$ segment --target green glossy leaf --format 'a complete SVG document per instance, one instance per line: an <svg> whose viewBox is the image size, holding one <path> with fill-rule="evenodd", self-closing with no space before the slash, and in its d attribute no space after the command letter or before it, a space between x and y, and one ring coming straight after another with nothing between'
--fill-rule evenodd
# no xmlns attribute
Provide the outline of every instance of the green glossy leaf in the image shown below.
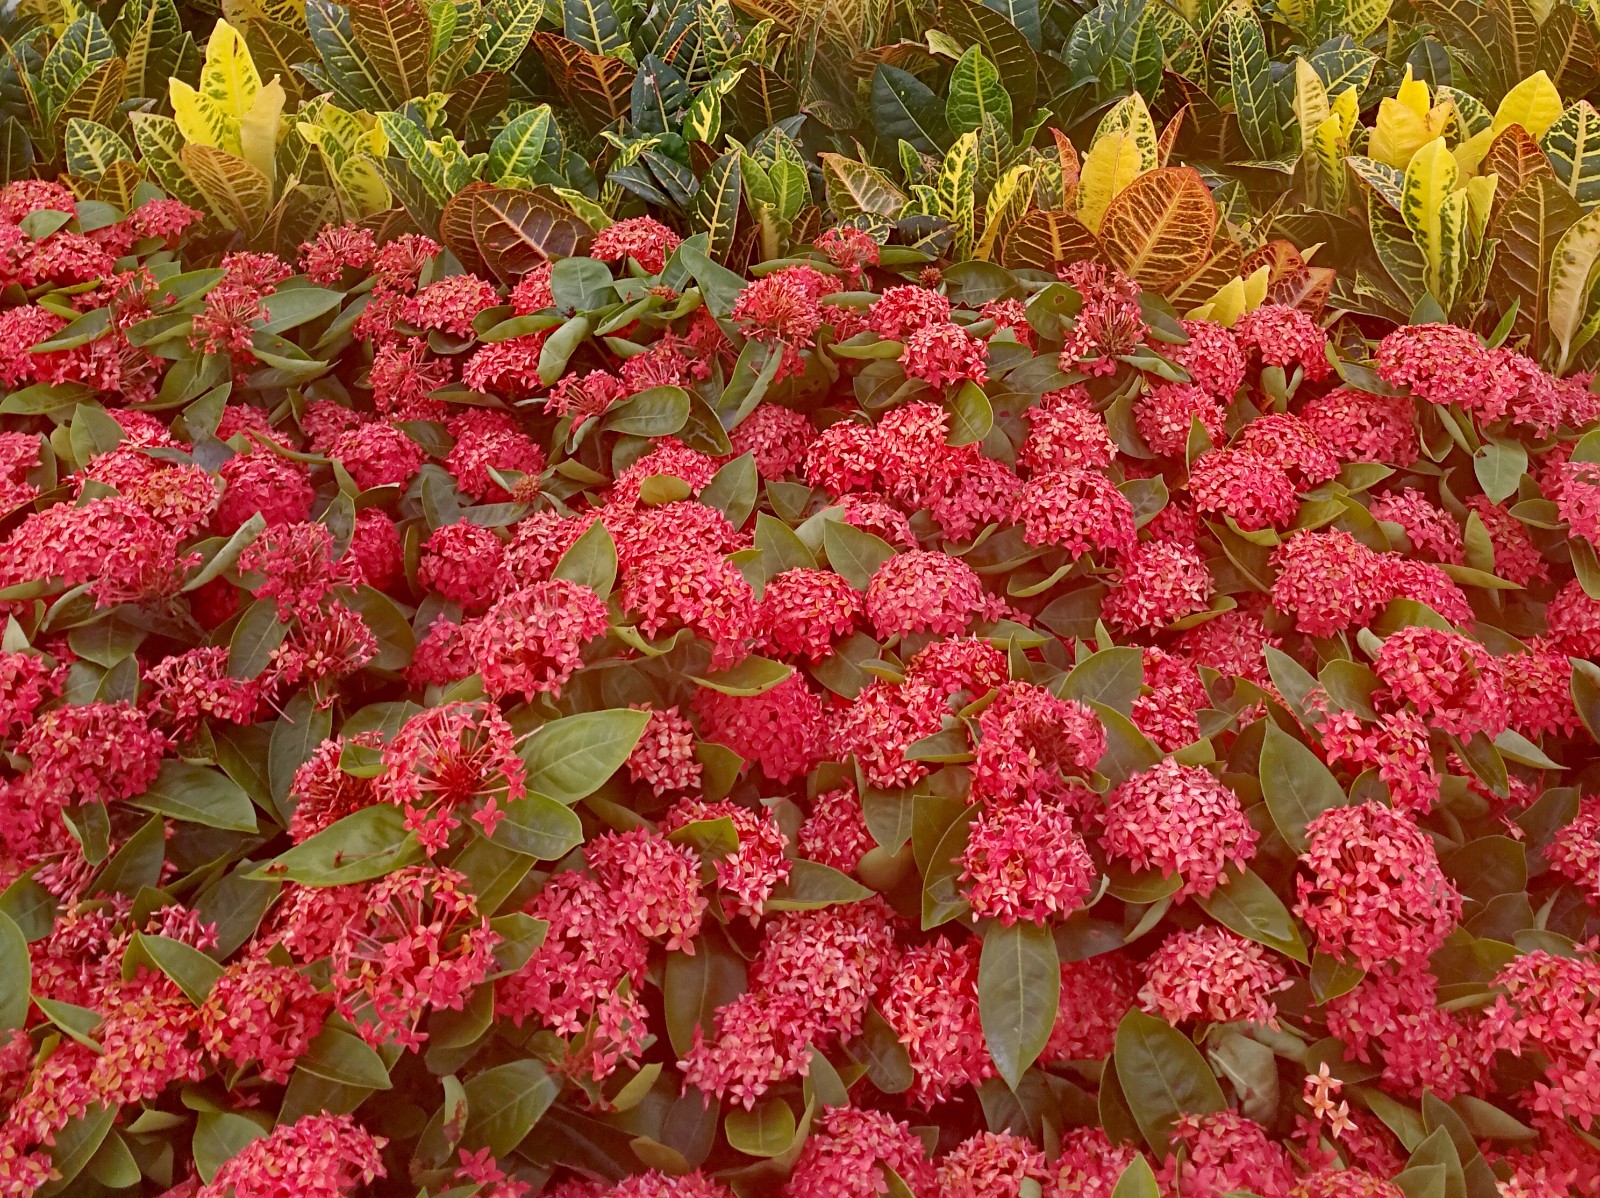
<svg viewBox="0 0 1600 1198"><path fill-rule="evenodd" d="M10 1032L25 1025L30 1003L31 965L27 942L17 924L6 913L0 912L0 1032Z"/></svg>
<svg viewBox="0 0 1600 1198"><path fill-rule="evenodd" d="M1060 998L1061 972L1053 938L1047 927L1020 921L1010 927L993 926L983 936L979 975L980 1018L989 1052L1001 1077L1015 1091L1024 1073L1042 1051L1055 1024Z"/></svg>
<svg viewBox="0 0 1600 1198"><path fill-rule="evenodd" d="M895 553L893 547L874 535L852 525L833 520L823 522L823 544L831 568L858 590L865 591L877 569Z"/></svg>
<svg viewBox="0 0 1600 1198"><path fill-rule="evenodd" d="M1135 1009L1124 1015L1115 1037L1114 1061L1121 1090L1145 1140L1159 1156L1168 1150L1170 1129L1179 1115L1187 1113L1209 1113L1227 1109L1223 1093L1203 1056L1188 1038L1163 1020Z"/></svg>
<svg viewBox="0 0 1600 1198"><path fill-rule="evenodd" d="M570 808L542 794L532 794L525 798L506 804L501 809L505 817L497 823L491 840L497 845L539 860L558 860L583 842L582 822Z"/></svg>
<svg viewBox="0 0 1600 1198"><path fill-rule="evenodd" d="M1312 751L1269 721L1261 753L1259 777L1268 808L1280 833L1295 852L1304 852L1307 846L1306 828L1321 812L1349 803L1349 798L1328 769Z"/></svg>
<svg viewBox="0 0 1600 1198"><path fill-rule="evenodd" d="M464 1082L468 1115L461 1139L462 1146L472 1151L486 1147L497 1157L507 1157L526 1136L549 1108L560 1089L560 1083L535 1059L522 1059L483 1071Z"/></svg>
<svg viewBox="0 0 1600 1198"><path fill-rule="evenodd" d="M1308 963L1308 953L1299 929L1288 909L1276 893L1253 871L1246 869L1242 874L1230 875L1227 881L1208 896L1197 900L1209 916L1238 934L1274 949L1302 963Z"/></svg>
<svg viewBox="0 0 1600 1198"><path fill-rule="evenodd" d="M231 831L254 833L257 828L256 809L243 789L221 772L168 757L162 763L156 778L145 792L129 802L137 808L186 822Z"/></svg>
<svg viewBox="0 0 1600 1198"><path fill-rule="evenodd" d="M392 1088L389 1071L379 1054L360 1037L329 1024L318 1034L298 1061L297 1067L317 1077L343 1085L369 1090L386 1090Z"/></svg>
<svg viewBox="0 0 1600 1198"><path fill-rule="evenodd" d="M603 523L597 520L586 530L560 558L551 572L551 578L564 579L588 587L603 599L609 597L616 578L618 563L617 550L613 539Z"/></svg>
<svg viewBox="0 0 1600 1198"><path fill-rule="evenodd" d="M736 1107L728 1112L724 1120L724 1129L729 1145L739 1152L761 1158L773 1158L786 1151L794 1140L797 1125L792 1109L783 1099L774 1097L758 1104L754 1109L746 1110Z"/></svg>
<svg viewBox="0 0 1600 1198"><path fill-rule="evenodd" d="M319 887L347 884L377 878L421 859L422 853L414 835L405 830L405 814L399 807L380 803L355 812L254 870L246 876L268 880L286 880Z"/></svg>
<svg viewBox="0 0 1600 1198"><path fill-rule="evenodd" d="M520 753L527 768L526 787L530 793L543 795L562 803L571 803L596 791L624 762L637 744L649 719L649 712L617 709L581 713L551 721L536 729L521 745Z"/></svg>
<svg viewBox="0 0 1600 1198"><path fill-rule="evenodd" d="M137 942L142 950L184 993L197 1006L204 1003L213 986L222 973L222 968L212 958L180 941L158 935L138 934Z"/></svg>

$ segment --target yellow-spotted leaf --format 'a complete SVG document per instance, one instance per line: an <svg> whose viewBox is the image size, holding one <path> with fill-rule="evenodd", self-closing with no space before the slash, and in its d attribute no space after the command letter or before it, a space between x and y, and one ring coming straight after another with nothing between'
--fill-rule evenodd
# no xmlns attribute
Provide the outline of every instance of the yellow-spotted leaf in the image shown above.
<svg viewBox="0 0 1600 1198"><path fill-rule="evenodd" d="M1344 27L1358 43L1363 42L1381 27L1391 8L1391 0L1346 0Z"/></svg>
<svg viewBox="0 0 1600 1198"><path fill-rule="evenodd" d="M1558 241L1552 257L1549 284L1548 320L1559 351L1557 370L1564 370L1589 337L1593 337L1593 327L1589 317L1595 301L1595 285L1600 273L1600 208L1589 213L1570 226Z"/></svg>
<svg viewBox="0 0 1600 1198"><path fill-rule="evenodd" d="M1136 91L1112 107L1101 120L1091 145L1113 133L1130 134L1139 153L1139 170L1150 170L1160 165L1159 137L1145 99Z"/></svg>
<svg viewBox="0 0 1600 1198"><path fill-rule="evenodd" d="M1439 217L1439 263L1436 279L1430 281L1436 288L1435 294L1447 312L1455 305L1462 279L1469 265L1471 212L1469 194L1464 189L1451 194L1445 200Z"/></svg>
<svg viewBox="0 0 1600 1198"><path fill-rule="evenodd" d="M997 179L986 200L982 233L974 250L974 256L980 260L993 261L1003 238L1026 214L1032 195L1033 165L1022 162L1010 168Z"/></svg>
<svg viewBox="0 0 1600 1198"><path fill-rule="evenodd" d="M261 85L261 80L244 38L224 20L219 20L206 45L206 54L201 73L199 91L235 129L249 110Z"/></svg>
<svg viewBox="0 0 1600 1198"><path fill-rule="evenodd" d="M970 131L959 136L944 157L936 185L938 215L951 222L956 232L954 252L958 258L967 256L971 249L974 233L975 209L975 192L978 166L976 132Z"/></svg>
<svg viewBox="0 0 1600 1198"><path fill-rule="evenodd" d="M1426 257L1428 288L1443 305L1447 303L1442 281L1447 269L1443 225L1446 202L1455 190L1459 171L1442 138L1435 138L1415 154L1406 170L1401 199L1401 216ZM1457 242L1454 250L1459 253L1464 248Z"/></svg>
<svg viewBox="0 0 1600 1198"><path fill-rule="evenodd" d="M182 80L172 78L169 82L169 97L176 123L184 142L190 145L211 146L236 152L239 148L238 125L230 122L225 111Z"/></svg>
<svg viewBox="0 0 1600 1198"><path fill-rule="evenodd" d="M387 210L393 205L392 195L375 166L365 158L354 158L339 168L334 181L341 205L353 217L363 219Z"/></svg>
<svg viewBox="0 0 1600 1198"><path fill-rule="evenodd" d="M1199 173L1190 167L1168 167L1146 172L1115 196L1107 207L1099 232L1108 257L1144 288L1157 289L1171 286L1189 277L1204 264L1220 219L1217 206Z"/></svg>
<svg viewBox="0 0 1600 1198"><path fill-rule="evenodd" d="M1079 221L1092 232L1098 233L1106 210L1114 197L1136 179L1142 171L1140 150L1136 139L1126 131L1113 131L1093 144L1083 162L1075 198L1076 212Z"/></svg>
<svg viewBox="0 0 1600 1198"><path fill-rule="evenodd" d="M1558 91L1545 71L1541 70L1521 81L1505 95L1495 112L1492 127L1493 132L1498 133L1513 124L1519 125L1535 138L1540 138L1562 113L1564 106Z"/></svg>
<svg viewBox="0 0 1600 1198"><path fill-rule="evenodd" d="M1546 130L1539 143L1562 185L1586 211L1600 205L1600 111L1586 100L1581 100L1565 110Z"/></svg>
<svg viewBox="0 0 1600 1198"><path fill-rule="evenodd" d="M1397 211L1376 194L1369 194L1368 221L1375 251L1385 270L1404 293L1409 307L1421 300L1428 291L1427 273L1428 265L1425 254Z"/></svg>
<svg viewBox="0 0 1600 1198"><path fill-rule="evenodd" d="M1332 117L1327 91L1316 71L1306 59L1298 57L1295 62L1295 91L1293 105L1300 131L1302 153L1314 153L1318 130Z"/></svg>

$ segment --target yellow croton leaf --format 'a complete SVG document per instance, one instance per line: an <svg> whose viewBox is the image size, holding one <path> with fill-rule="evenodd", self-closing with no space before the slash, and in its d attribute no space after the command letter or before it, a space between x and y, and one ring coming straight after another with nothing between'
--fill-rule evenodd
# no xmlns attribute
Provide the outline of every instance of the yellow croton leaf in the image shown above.
<svg viewBox="0 0 1600 1198"><path fill-rule="evenodd" d="M1519 125L1537 141L1564 110L1562 98L1545 71L1541 70L1520 82L1505 95L1494 114L1492 132L1497 134L1513 124Z"/></svg>
<svg viewBox="0 0 1600 1198"><path fill-rule="evenodd" d="M1112 199L1141 173L1141 152L1136 138L1128 132L1109 132L1095 141L1084 160L1076 196L1077 214L1081 222L1093 232L1098 232L1106 210Z"/></svg>
<svg viewBox="0 0 1600 1198"><path fill-rule="evenodd" d="M1194 320L1209 320L1227 327L1232 327L1239 317L1261 306L1266 297L1271 267L1263 265L1246 278L1235 277L1221 287L1206 301L1188 313L1186 318Z"/></svg>
<svg viewBox="0 0 1600 1198"><path fill-rule="evenodd" d="M1302 57L1295 60L1295 88L1293 107L1300 129L1302 154L1313 150L1318 129L1331 117L1331 110L1326 88L1310 63Z"/></svg>
<svg viewBox="0 0 1600 1198"><path fill-rule="evenodd" d="M1443 134L1455 114L1454 107L1451 103L1432 104L1430 91L1425 81L1413 79L1408 65L1406 76L1395 97L1382 100L1369 144L1368 156L1387 165L1404 170L1418 150Z"/></svg>

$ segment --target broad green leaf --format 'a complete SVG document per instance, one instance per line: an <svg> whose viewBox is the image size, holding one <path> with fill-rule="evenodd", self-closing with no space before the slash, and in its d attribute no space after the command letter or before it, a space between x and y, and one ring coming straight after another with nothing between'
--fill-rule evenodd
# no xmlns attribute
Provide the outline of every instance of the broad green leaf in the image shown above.
<svg viewBox="0 0 1600 1198"><path fill-rule="evenodd" d="M1259 775L1262 791L1275 825L1294 852L1303 853L1307 848L1306 828L1318 815L1332 808L1348 804L1350 800L1330 771L1312 751L1269 720L1261 752Z"/></svg>
<svg viewBox="0 0 1600 1198"><path fill-rule="evenodd" d="M388 1070L379 1054L360 1037L342 1029L330 1025L324 1027L297 1062L297 1067L317 1077L346 1086L369 1090L388 1090L392 1086Z"/></svg>
<svg viewBox="0 0 1600 1198"><path fill-rule="evenodd" d="M988 1050L1002 1079L1015 1091L1024 1073L1043 1050L1054 1026L1059 1005L1061 982L1060 965L1051 931L1041 925L1021 921L1009 927L991 926L983 937L978 984L981 1021Z"/></svg>
<svg viewBox="0 0 1600 1198"><path fill-rule="evenodd" d="M230 831L254 833L257 829L256 810L249 797L241 787L220 771L168 757L162 763L156 778L145 792L128 801L137 808L189 823Z"/></svg>
<svg viewBox="0 0 1600 1198"><path fill-rule="evenodd" d="M357 811L263 865L257 867L245 876L267 880L287 880L318 888L370 880L420 860L423 855L414 835L405 830L406 814L397 806L382 803Z"/></svg>
<svg viewBox="0 0 1600 1198"><path fill-rule="evenodd" d="M857 590L865 591L877 569L895 553L893 546L872 534L841 521L827 520L823 524L823 544L831 569L844 578Z"/></svg>
<svg viewBox="0 0 1600 1198"><path fill-rule="evenodd" d="M811 910L833 905L857 902L871 897L873 892L840 871L819 863L797 858L790 863L790 876L775 888L765 907L769 911Z"/></svg>
<svg viewBox="0 0 1600 1198"><path fill-rule="evenodd" d="M24 1027L30 1006L31 964L27 941L15 922L5 912L0 912L0 1032L10 1032Z"/></svg>
<svg viewBox="0 0 1600 1198"><path fill-rule="evenodd" d="M504 805L501 809L504 816L497 824L491 840L496 844L520 854L542 860L558 860L583 842L582 824L577 815L568 807L541 794L534 794Z"/></svg>
<svg viewBox="0 0 1600 1198"><path fill-rule="evenodd" d="M603 524L597 519L558 560L551 573L552 579L562 579L577 583L592 590L603 599L610 595L617 574L618 562L616 546L610 534Z"/></svg>
<svg viewBox="0 0 1600 1198"><path fill-rule="evenodd" d="M274 651L281 645L288 632L288 626L280 619L275 600L256 600L236 623L229 644L228 672L231 677L245 679L258 677L266 668Z"/></svg>
<svg viewBox="0 0 1600 1198"><path fill-rule="evenodd" d="M732 668L697 676L692 674L689 680L724 694L747 697L762 694L786 681L794 671L792 667L772 659L751 655Z"/></svg>
<svg viewBox="0 0 1600 1198"><path fill-rule="evenodd" d="M724 1129L729 1145L745 1155L763 1158L776 1157L786 1151L794 1140L797 1125L794 1114L788 1103L774 1096L748 1111L735 1106L724 1118Z"/></svg>
<svg viewBox="0 0 1600 1198"><path fill-rule="evenodd" d="M203 1004L223 970L211 957L180 941L157 935L137 934L136 939L140 948L184 993L197 1006Z"/></svg>
<svg viewBox="0 0 1600 1198"><path fill-rule="evenodd" d="M462 1146L470 1150L488 1147L495 1157L508 1157L549 1108L561 1088L559 1081L551 1076L542 1063L532 1059L522 1059L485 1070L464 1082L468 1114L461 1140Z"/></svg>
<svg viewBox="0 0 1600 1198"><path fill-rule="evenodd" d="M649 712L617 709L581 713L551 721L532 731L519 750L527 769L526 786L529 793L544 795L561 803L570 803L589 795L605 783L626 760L638 742L649 719Z"/></svg>
<svg viewBox="0 0 1600 1198"><path fill-rule="evenodd" d="M1225 882L1208 896L1197 900L1208 915L1236 933L1273 949L1303 963L1308 961L1308 953L1298 926L1280 897L1253 871L1246 869L1240 874L1230 874Z"/></svg>
<svg viewBox="0 0 1600 1198"><path fill-rule="evenodd" d="M1116 1032L1114 1055L1116 1074L1128 1106L1147 1143L1158 1156L1167 1153L1171 1127L1181 1113L1205 1114L1223 1110L1227 1105L1217 1081L1201 1053L1186 1036L1161 1019L1135 1009L1125 1014Z"/></svg>
<svg viewBox="0 0 1600 1198"><path fill-rule="evenodd" d="M119 1111L116 1107L90 1106L86 1113L73 1117L55 1136L50 1151L53 1181L36 1192L45 1198L66 1191L95 1155L111 1130Z"/></svg>
<svg viewBox="0 0 1600 1198"><path fill-rule="evenodd" d="M1160 1198L1160 1192L1154 1172L1144 1156L1139 1155L1122 1171L1111 1193L1111 1198Z"/></svg>
<svg viewBox="0 0 1600 1198"><path fill-rule="evenodd" d="M879 64L874 73L871 88L872 113L875 131L882 144L892 146L904 140L922 154L941 156L950 138L950 129L943 107L931 89L913 74L886 64Z"/></svg>
<svg viewBox="0 0 1600 1198"><path fill-rule="evenodd" d="M1474 459L1475 475L1486 496L1494 503L1501 503L1516 493L1528 463L1526 450L1520 443L1506 440L1486 440L1480 452Z"/></svg>
<svg viewBox="0 0 1600 1198"><path fill-rule="evenodd" d="M644 437L661 437L676 434L683 428L690 412L690 397L686 391L677 386L660 386L638 392L608 409L601 425L609 431Z"/></svg>
<svg viewBox="0 0 1600 1198"><path fill-rule="evenodd" d="M1143 657L1140 649L1130 646L1119 646L1097 651L1076 665L1057 689L1060 697L1086 703L1101 702L1124 715L1131 715L1133 703L1138 697L1144 682Z"/></svg>
<svg viewBox="0 0 1600 1198"><path fill-rule="evenodd" d="M742 959L730 949L720 932L697 937L693 956L680 951L668 952L662 982L662 1000L668 1035L673 1051L682 1057L694 1044L694 1031L698 1028L708 1037L715 1035L714 1016L717 1009L730 1002L745 990L745 968Z"/></svg>

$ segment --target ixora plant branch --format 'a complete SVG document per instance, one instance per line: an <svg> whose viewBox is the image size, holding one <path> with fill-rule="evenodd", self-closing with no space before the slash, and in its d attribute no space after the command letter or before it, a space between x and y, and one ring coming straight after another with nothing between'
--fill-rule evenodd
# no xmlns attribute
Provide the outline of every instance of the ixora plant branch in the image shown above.
<svg viewBox="0 0 1600 1198"><path fill-rule="evenodd" d="M163 0L31 0L0 15L0 980L0 1194L187 1198L1549 1198L1600 1193L1600 169L1595 7L1459 0L1303 5L948 0L937 7L716 1L227 0L221 17Z"/></svg>

